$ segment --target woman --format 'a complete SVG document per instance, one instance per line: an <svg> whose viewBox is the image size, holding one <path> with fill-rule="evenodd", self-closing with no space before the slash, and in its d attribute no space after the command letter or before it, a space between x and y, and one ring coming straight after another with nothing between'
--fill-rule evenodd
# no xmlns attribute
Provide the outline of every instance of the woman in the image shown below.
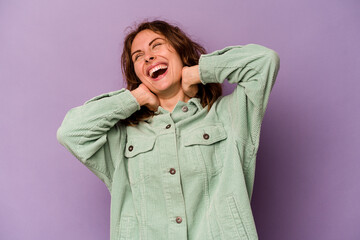
<svg viewBox="0 0 360 240"><path fill-rule="evenodd" d="M83 105L69 111L57 133L58 140L105 183L111 194L111 239L258 239L250 205L254 178L256 154L259 144L260 128L270 93L279 68L279 58L274 51L255 44L230 47L204 55L204 49L198 44L189 39L179 28L162 21L143 22L125 38L122 59L123 71L127 84L127 88L101 95L88 101ZM221 98L221 84L225 78L231 83L238 85L232 94Z"/></svg>

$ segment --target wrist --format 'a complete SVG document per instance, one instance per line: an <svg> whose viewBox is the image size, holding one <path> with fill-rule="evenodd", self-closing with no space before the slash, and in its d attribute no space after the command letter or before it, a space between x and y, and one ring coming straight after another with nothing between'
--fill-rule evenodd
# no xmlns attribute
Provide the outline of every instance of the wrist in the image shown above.
<svg viewBox="0 0 360 240"><path fill-rule="evenodd" d="M137 88L129 92L135 97L135 98L139 105L142 106L146 104L147 103L146 98L146 94L144 94L140 88Z"/></svg>
<svg viewBox="0 0 360 240"><path fill-rule="evenodd" d="M185 70L185 77L187 78L188 82L188 84L193 85L201 83L199 71L199 65L193 65L195 66L187 67Z"/></svg>

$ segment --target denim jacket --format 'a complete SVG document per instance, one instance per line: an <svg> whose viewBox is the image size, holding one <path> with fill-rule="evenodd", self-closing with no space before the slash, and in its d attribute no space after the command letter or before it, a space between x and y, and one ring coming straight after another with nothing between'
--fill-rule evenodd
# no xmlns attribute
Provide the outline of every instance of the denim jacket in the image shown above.
<svg viewBox="0 0 360 240"><path fill-rule="evenodd" d="M58 141L105 183L111 194L111 217L110 236L111 240L124 239L161 240L204 239L222 240L237 239L258 239L250 204L253 187L256 156L259 145L260 129L268 101L279 67L279 57L274 51L259 45L250 45L228 47L200 57L199 64L201 83L221 83L226 79L237 86L230 95L219 98L210 109L203 108L198 98L192 98L187 103L179 101L171 113L160 107L156 116L135 126L126 126L118 124L119 120L127 118L140 109L139 104L129 91L124 89L104 94L87 101L84 105L70 109L57 133Z"/></svg>

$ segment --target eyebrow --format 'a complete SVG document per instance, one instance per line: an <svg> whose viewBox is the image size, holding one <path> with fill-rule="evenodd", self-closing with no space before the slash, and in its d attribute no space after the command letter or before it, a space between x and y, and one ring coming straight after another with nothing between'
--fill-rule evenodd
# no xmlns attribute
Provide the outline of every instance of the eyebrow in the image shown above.
<svg viewBox="0 0 360 240"><path fill-rule="evenodd" d="M149 43L149 46L151 46L153 42L159 39L165 40L163 38L159 37L158 37L154 39ZM133 55L138 52L141 52L141 50L138 50L134 51L131 55L131 59Z"/></svg>

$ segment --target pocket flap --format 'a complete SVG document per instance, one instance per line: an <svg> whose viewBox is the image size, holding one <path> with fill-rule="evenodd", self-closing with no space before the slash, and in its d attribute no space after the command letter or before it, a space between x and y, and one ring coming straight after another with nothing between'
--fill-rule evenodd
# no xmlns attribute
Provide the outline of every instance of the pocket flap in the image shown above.
<svg viewBox="0 0 360 240"><path fill-rule="evenodd" d="M210 145L227 138L227 134L223 126L219 124L220 125L210 125L197 128L185 134L184 139L184 146L189 146L198 144L201 145Z"/></svg>
<svg viewBox="0 0 360 240"><path fill-rule="evenodd" d="M139 154L139 153L143 153L149 151L153 149L155 141L155 138L143 137L139 138L134 138L128 139L127 144L126 142L125 157L130 158L128 157L133 157Z"/></svg>

